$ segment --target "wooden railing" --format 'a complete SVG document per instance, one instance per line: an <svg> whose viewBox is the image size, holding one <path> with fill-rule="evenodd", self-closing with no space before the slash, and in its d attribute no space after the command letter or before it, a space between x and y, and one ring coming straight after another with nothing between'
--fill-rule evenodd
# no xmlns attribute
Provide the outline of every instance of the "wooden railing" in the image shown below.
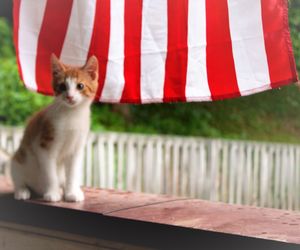
<svg viewBox="0 0 300 250"><path fill-rule="evenodd" d="M85 150L83 177L82 183L87 186L118 189L161 194L170 194L178 196L184 196L238 204L253 205L294 210L300 210L300 145L264 143L213 139L207 139L196 137L158 136L118 133L90 133ZM22 134L22 130L16 129L0 128L0 147L11 153L17 148Z"/></svg>

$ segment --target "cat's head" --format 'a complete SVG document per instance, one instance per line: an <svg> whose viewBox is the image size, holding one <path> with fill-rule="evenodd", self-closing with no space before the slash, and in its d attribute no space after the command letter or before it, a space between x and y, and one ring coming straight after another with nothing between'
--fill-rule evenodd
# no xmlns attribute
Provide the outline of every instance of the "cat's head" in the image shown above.
<svg viewBox="0 0 300 250"><path fill-rule="evenodd" d="M75 67L63 64L53 53L51 56L52 80L52 84L55 95L59 102L63 104L68 107L75 107L81 104L91 102L95 97L98 85L98 61L95 56L91 56L83 67Z"/></svg>

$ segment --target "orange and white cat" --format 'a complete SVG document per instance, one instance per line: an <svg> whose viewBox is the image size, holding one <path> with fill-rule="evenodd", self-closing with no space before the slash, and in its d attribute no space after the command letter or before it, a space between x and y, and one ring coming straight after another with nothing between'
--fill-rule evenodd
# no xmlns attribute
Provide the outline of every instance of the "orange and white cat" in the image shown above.
<svg viewBox="0 0 300 250"><path fill-rule="evenodd" d="M55 95L54 102L33 116L29 121L19 148L13 156L11 164L11 171L12 179L15 187L14 198L24 200L31 198L31 191L33 191L42 197L44 201L54 202L59 201L63 198L67 201L74 202L84 200L84 195L80 187L80 171L82 162L84 146L88 135L90 124L90 107L96 94L98 83L98 62L96 57L92 56L83 67L73 67L64 64L53 55L51 56L52 76L52 84Z"/></svg>

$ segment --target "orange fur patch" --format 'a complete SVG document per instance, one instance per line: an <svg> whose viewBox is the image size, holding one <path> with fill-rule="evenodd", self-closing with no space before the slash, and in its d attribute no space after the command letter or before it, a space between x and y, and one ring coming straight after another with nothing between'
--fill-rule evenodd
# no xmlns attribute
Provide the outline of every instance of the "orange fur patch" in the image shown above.
<svg viewBox="0 0 300 250"><path fill-rule="evenodd" d="M54 132L54 127L50 121L46 120L44 120L44 122L41 133L40 140L40 146L43 148L49 148L54 140L55 130Z"/></svg>
<svg viewBox="0 0 300 250"><path fill-rule="evenodd" d="M49 149L51 145L55 138L55 132L54 127L50 121L45 117L47 107L32 116L28 122L19 148L13 157L17 162L21 163L25 161L27 156L26 154L27 150L32 151L32 145L34 141L37 141L41 147L45 149Z"/></svg>
<svg viewBox="0 0 300 250"><path fill-rule="evenodd" d="M16 152L13 157L13 159L17 161L20 164L24 163L26 160L26 150L25 152L24 148L20 147Z"/></svg>

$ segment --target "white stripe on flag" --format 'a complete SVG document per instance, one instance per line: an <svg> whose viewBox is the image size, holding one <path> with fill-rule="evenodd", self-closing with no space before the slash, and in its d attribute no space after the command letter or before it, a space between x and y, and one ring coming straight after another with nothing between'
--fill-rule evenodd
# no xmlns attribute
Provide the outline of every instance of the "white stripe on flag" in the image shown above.
<svg viewBox="0 0 300 250"><path fill-rule="evenodd" d="M143 103L156 101L157 102L162 102L164 94L165 65L167 46L167 36L168 32L167 29L168 25L167 14L167 0L156 1L150 0L143 0L142 25L141 58L141 100Z"/></svg>
<svg viewBox="0 0 300 250"><path fill-rule="evenodd" d="M74 0L73 4L70 18L68 28L61 53L60 58L66 64L82 66L87 60L88 49L90 45L93 29L95 16L96 0L83 1L81 0Z"/></svg>
<svg viewBox="0 0 300 250"><path fill-rule="evenodd" d="M205 1L193 0L189 0L188 29L188 61L187 72L186 93L187 101L211 100L211 95L209 87L207 78L206 57L206 8Z"/></svg>
<svg viewBox="0 0 300 250"><path fill-rule="evenodd" d="M265 49L263 27L262 23L261 0L228 0L229 18L234 60L238 85L242 94L250 94L251 92L255 92L255 89L261 88L270 83L270 81L267 58Z"/></svg>
<svg viewBox="0 0 300 250"><path fill-rule="evenodd" d="M111 4L110 35L108 59L106 77L101 96L99 101L119 102L121 98L124 86L125 79L124 78L124 0L111 0Z"/></svg>
<svg viewBox="0 0 300 250"><path fill-rule="evenodd" d="M38 39L42 23L46 5L47 0L42 0L38 1L34 0L28 0L26 1L21 1L20 7L19 28L19 39L18 43L19 51L19 59L23 74L23 79L26 87L32 90L37 90L36 75L36 62Z"/></svg>

